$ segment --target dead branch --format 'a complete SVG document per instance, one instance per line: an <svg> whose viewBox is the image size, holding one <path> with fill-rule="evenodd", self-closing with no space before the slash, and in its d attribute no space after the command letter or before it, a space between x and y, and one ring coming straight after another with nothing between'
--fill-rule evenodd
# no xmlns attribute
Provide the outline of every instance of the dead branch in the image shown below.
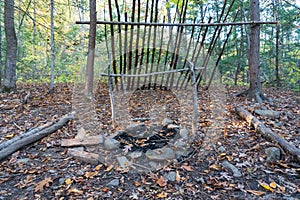
<svg viewBox="0 0 300 200"><path fill-rule="evenodd" d="M63 126L70 120L74 119L74 116L71 114L64 116L57 122L55 124L54 122L49 124L44 125L25 133L21 134L21 135L4 142L0 144L0 161L2 160L16 151L21 148L27 145L35 142L52 133L59 129Z"/></svg>
<svg viewBox="0 0 300 200"><path fill-rule="evenodd" d="M262 135L262 137L271 142L275 142L279 144L284 150L293 156L300 162L300 149L299 149L292 144L287 141L279 135L275 133L270 129L267 127L255 117L250 113L241 107L237 107L236 110L237 114L242 118L245 120L254 127L257 132L258 133Z"/></svg>

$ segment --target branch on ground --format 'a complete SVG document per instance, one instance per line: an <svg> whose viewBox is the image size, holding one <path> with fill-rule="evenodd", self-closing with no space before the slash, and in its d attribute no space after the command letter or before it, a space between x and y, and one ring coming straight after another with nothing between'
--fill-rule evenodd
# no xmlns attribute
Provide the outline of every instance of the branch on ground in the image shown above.
<svg viewBox="0 0 300 200"><path fill-rule="evenodd" d="M294 156L297 161L300 162L300 149L299 149L292 144L287 141L279 135L275 133L269 128L267 127L255 117L250 113L241 107L237 107L236 110L237 114L243 119L245 120L254 127L257 133L261 134L263 138L271 142L274 142L279 144L282 148L283 149L291 155Z"/></svg>
<svg viewBox="0 0 300 200"><path fill-rule="evenodd" d="M59 121L46 124L36 128L28 132L22 134L10 140L4 142L0 144L0 161L4 159L8 156L10 155L21 148L27 145L35 142L56 131L62 127L69 121L73 119L74 119L74 117L71 113L67 115L63 116Z"/></svg>

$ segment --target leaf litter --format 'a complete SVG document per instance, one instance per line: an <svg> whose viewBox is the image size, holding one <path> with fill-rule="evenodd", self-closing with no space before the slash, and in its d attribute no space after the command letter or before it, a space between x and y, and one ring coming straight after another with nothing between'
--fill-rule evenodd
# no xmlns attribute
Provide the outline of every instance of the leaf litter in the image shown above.
<svg viewBox="0 0 300 200"><path fill-rule="evenodd" d="M58 131L39 141L23 148L0 163L0 197L6 199L16 198L25 199L45 198L50 199L74 198L85 199L124 199L128 198L145 199L254 199L273 197L280 199L300 199L300 165L293 160L288 154L283 154L277 163L267 163L264 149L276 145L266 141L258 135L248 124L237 117L234 112L234 107L241 105L250 107L255 104L243 98L231 97L225 101L226 114L219 119L227 118L209 146L203 146L203 142L206 138L207 130L212 123L211 118L212 113L210 105L211 101L210 94L203 90L199 95L199 124L198 133L193 146L197 151L183 163L173 164L152 173L133 174L126 172L121 173L111 163L104 163L96 165L85 163L69 156L64 148L59 145L60 140L75 137L78 131L76 123L72 121ZM48 85L44 84L35 85L31 84L18 85L18 92L7 94L0 94L0 142L5 141L33 128L51 121L54 117L58 118L72 111L72 84L57 84L53 95L48 94ZM300 102L299 95L287 90L278 90L268 87L264 92L274 99L274 104L262 104L265 108L279 111L282 113L279 119L270 119L260 116L256 116L274 131L278 133L299 148L300 144L300 117L299 108ZM101 93L97 91L96 98L98 103L96 110L103 129L109 132L113 130L111 123L110 105L107 86L101 85ZM242 178L235 178L230 170L222 167L222 162L226 160L235 166L242 174ZM20 102L29 90L31 95L31 101L24 105ZM121 180L118 186L108 186L107 183L115 179ZM166 173L175 172L174 181L166 180ZM229 95L245 88L230 88ZM133 113L138 109L132 108ZM129 150L127 146L124 151Z"/></svg>

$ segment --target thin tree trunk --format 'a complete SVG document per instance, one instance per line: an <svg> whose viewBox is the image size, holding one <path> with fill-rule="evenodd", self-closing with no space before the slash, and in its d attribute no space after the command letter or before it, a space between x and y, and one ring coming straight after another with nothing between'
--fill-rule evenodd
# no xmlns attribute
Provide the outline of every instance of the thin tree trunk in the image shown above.
<svg viewBox="0 0 300 200"><path fill-rule="evenodd" d="M2 86L2 71L3 67L2 56L2 20L0 20L0 89ZM0 13L3 13L2 7L3 9L2 2L0 8Z"/></svg>
<svg viewBox="0 0 300 200"><path fill-rule="evenodd" d="M277 24L276 29L276 50L275 65L276 81L276 86L279 87L281 86L279 72L279 43L280 29L280 25ZM276 16L275 15L275 20L277 21L279 20L278 17L279 1L277 0L275 0L274 5L274 12Z"/></svg>
<svg viewBox="0 0 300 200"><path fill-rule="evenodd" d="M54 76L55 60L55 55L54 38L54 0L51 0L51 79L49 93L53 93L54 91Z"/></svg>
<svg viewBox="0 0 300 200"><path fill-rule="evenodd" d="M16 67L17 45L17 41L14 22L14 0L6 0L4 6L4 22L5 26L6 46L6 59L4 76L3 91L5 92L9 92L16 89L16 79L17 81L16 72Z"/></svg>
<svg viewBox="0 0 300 200"><path fill-rule="evenodd" d="M96 0L91 0L89 1L90 7L90 23L89 38L88 51L88 55L86 69L85 86L86 94L90 96L94 95L93 94L93 90L94 72L94 63L95 49L96 29L97 20L96 11Z"/></svg>
<svg viewBox="0 0 300 200"><path fill-rule="evenodd" d="M37 75L36 60L35 62L36 58L36 37L37 33L36 22L36 0L34 0L34 12L33 27L33 57L34 55L33 71L32 76L34 80L36 79Z"/></svg>
<svg viewBox="0 0 300 200"><path fill-rule="evenodd" d="M81 25L81 33L82 33L80 38L81 50L82 60L86 59L83 57L85 56L83 52L85 48L84 45L85 47L85 37L83 33L85 32L85 26L83 25ZM80 8L79 9L79 13L80 21L84 21L85 20L84 15L85 12L84 3L86 1L82 0L81 0ZM82 65L81 67L81 71L84 71L84 66Z"/></svg>

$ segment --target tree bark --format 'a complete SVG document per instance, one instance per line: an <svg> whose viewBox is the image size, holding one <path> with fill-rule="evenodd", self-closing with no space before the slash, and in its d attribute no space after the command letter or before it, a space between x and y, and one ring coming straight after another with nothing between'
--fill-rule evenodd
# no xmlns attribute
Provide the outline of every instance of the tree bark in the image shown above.
<svg viewBox="0 0 300 200"><path fill-rule="evenodd" d="M259 92L261 87L260 80L260 51L259 53L260 45L260 25L256 24L255 24L251 26L250 43L249 61L250 75L250 84L249 93L250 97L255 97L255 94ZM260 21L259 6L259 0L250 0L250 20Z"/></svg>
<svg viewBox="0 0 300 200"><path fill-rule="evenodd" d="M2 56L2 20L0 20L0 90L1 92L2 82L2 71L3 67ZM2 7L3 8L2 4L1 2L0 9L0 13L3 13Z"/></svg>
<svg viewBox="0 0 300 200"><path fill-rule="evenodd" d="M33 130L23 134L14 139L14 138L10 140L4 142L0 144L0 161L2 160L16 151L23 147L27 145L35 142L52 133L64 126L68 121L73 119L75 117L72 115L67 115L63 117L58 121L59 122L50 125L48 124L41 127L37 127L37 128Z"/></svg>
<svg viewBox="0 0 300 200"><path fill-rule="evenodd" d="M268 101L270 100L266 97L264 95L261 91L260 72L260 24L252 24L251 26L250 41L250 46L248 58L249 62L250 85L248 90L238 95L245 95L252 99L255 99L258 103L262 103L263 99ZM250 0L250 20L253 21L260 21L260 19L259 0Z"/></svg>
<svg viewBox="0 0 300 200"><path fill-rule="evenodd" d="M97 21L96 10L96 0L91 0L89 1L90 7L90 26L89 35L88 54L87 63L86 67L85 86L86 94L90 96L94 95L93 94L93 90L94 72L94 62L95 50L96 30Z"/></svg>
<svg viewBox="0 0 300 200"><path fill-rule="evenodd" d="M15 29L14 18L14 0L6 0L4 4L4 23L5 27L6 45L6 59L4 75L3 90L5 92L9 92L16 89L16 79L17 81L16 72L16 67L17 45L17 41Z"/></svg>
<svg viewBox="0 0 300 200"><path fill-rule="evenodd" d="M241 107L237 107L239 108L236 108L236 111L239 116L245 120L255 128L256 132L262 135L262 137L271 142L273 142L277 143L287 152L293 156L300 162L300 149L297 148L292 144L287 141L279 135L275 133L270 129L267 127L255 117L250 113Z"/></svg>
<svg viewBox="0 0 300 200"><path fill-rule="evenodd" d="M54 92L54 76L55 60L55 54L54 37L54 0L51 0L51 76L50 87L49 92L50 94Z"/></svg>
<svg viewBox="0 0 300 200"><path fill-rule="evenodd" d="M276 86L279 87L281 86L281 84L279 72L279 42L280 30L280 26L278 23L276 26L276 53L275 64L276 80ZM279 1L277 0L275 0L274 5L275 20L277 21L279 20L278 18L279 14L278 13L279 5Z"/></svg>

